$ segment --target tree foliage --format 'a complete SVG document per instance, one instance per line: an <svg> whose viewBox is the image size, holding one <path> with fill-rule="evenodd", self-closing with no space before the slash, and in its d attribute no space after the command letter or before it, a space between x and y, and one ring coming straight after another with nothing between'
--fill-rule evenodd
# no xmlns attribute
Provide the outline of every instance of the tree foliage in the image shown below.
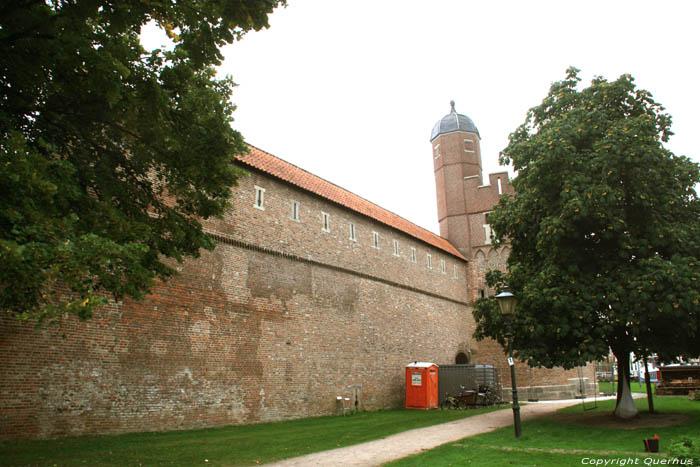
<svg viewBox="0 0 700 467"><path fill-rule="evenodd" d="M240 134L231 128L233 106L229 101L233 85L230 78L216 80L214 66L222 61L221 48L249 31L268 27L267 16L282 0L118 0L17 0L0 5L0 225L0 308L23 318L40 318L68 311L86 319L107 295L141 298L157 278L165 279L175 272L164 260L197 256L200 248L213 248L214 242L202 232L201 219L221 215L229 203L230 189L242 173L231 164L234 156L247 150ZM138 39L142 25L156 20L175 42L174 50L146 52Z"/></svg>
<svg viewBox="0 0 700 467"><path fill-rule="evenodd" d="M514 197L504 195L489 218L498 240L512 245L507 274L494 272L488 277L492 286L507 283L519 300L514 326L514 347L519 357L536 366L571 368L606 356L611 348L619 359L632 352L639 356L657 352L663 358L700 354L700 203L694 188L700 179L699 166L686 157L674 155L663 146L671 134L671 118L647 91L636 88L633 78L627 74L612 82L596 76L590 87L579 89L578 70L570 67L565 80L553 83L546 99L528 112L526 121L511 134L508 145L501 154L501 163L512 163L517 173ZM498 314L491 300L482 300L476 305L477 337L503 339Z"/></svg>

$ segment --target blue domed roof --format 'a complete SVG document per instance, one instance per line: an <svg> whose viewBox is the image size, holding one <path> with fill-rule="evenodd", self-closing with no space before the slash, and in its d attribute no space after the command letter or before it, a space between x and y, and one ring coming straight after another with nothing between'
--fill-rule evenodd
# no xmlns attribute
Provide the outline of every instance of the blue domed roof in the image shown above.
<svg viewBox="0 0 700 467"><path fill-rule="evenodd" d="M480 134L473 121L469 117L457 113L455 109L455 101L450 101L451 108L451 112L443 117L440 121L437 122L432 131L430 140L431 141L440 135L456 131L462 131Z"/></svg>

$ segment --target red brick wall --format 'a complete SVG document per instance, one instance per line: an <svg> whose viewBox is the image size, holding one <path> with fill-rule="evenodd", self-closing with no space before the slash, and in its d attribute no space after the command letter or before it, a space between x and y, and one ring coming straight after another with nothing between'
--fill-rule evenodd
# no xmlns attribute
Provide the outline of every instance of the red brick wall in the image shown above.
<svg viewBox="0 0 700 467"><path fill-rule="evenodd" d="M395 230L280 181L254 172L234 192L234 207L223 220L207 222L205 229L221 241L215 250L178 266L181 275L155 288L152 295L142 302L111 303L85 324L68 318L61 325L38 330L0 314L0 438L44 438L80 434L179 429L260 422L335 413L337 396L358 394L361 409L397 407L404 403L404 366L414 360L453 363L457 352L473 351L473 362L503 366L503 352L492 342L472 342L474 323L469 304L477 295L485 263L474 260L471 264ZM255 185L265 188L265 211L253 208ZM537 377L542 383L564 381L567 375L556 370ZM299 202L300 222L291 220L291 201ZM330 214L330 232L323 232L321 212ZM355 224L357 241L350 241L349 223ZM372 247L372 232L379 232L379 248ZM394 255L393 240L399 241L399 256ZM432 256L432 269L427 268L427 254ZM417 262L412 261L411 249L416 248ZM441 272L441 260L445 261L446 273Z"/></svg>
<svg viewBox="0 0 700 467"><path fill-rule="evenodd" d="M466 274L466 263L460 259L357 213L330 203L317 196L300 190L295 187L258 173L253 172L250 176L243 179L234 194L234 209L227 214L223 221L212 221L205 226L208 231L250 244L330 265L361 272L380 278L395 281L404 285L420 287L456 300L467 301L467 289L464 285ZM265 211L253 207L255 186L265 188ZM293 200L300 203L300 222L291 221L291 204ZM322 231L322 212L329 214L330 232ZM349 223L355 224L357 241L349 241ZM373 232L379 233L379 249L373 247ZM399 240L399 256L394 256L393 240ZM411 248L416 248L417 263L411 262ZM440 260L445 260L447 274L441 274ZM427 253L432 256L432 270L427 269ZM457 265L458 277L454 278L453 270Z"/></svg>
<svg viewBox="0 0 700 467"><path fill-rule="evenodd" d="M482 167L480 149L480 138L477 134L461 131L455 131L449 133L441 134L431 142L434 148L436 144L440 144L440 157L434 160L434 168L436 172L443 167L458 164L462 167L462 177L466 177L474 175L481 177L481 173ZM474 151L467 151L464 140L469 139L473 141L471 147Z"/></svg>
<svg viewBox="0 0 700 467"><path fill-rule="evenodd" d="M467 302L466 263L430 246L287 185L255 173L243 181L235 194L235 208L223 222L209 222L207 229L224 239L215 250L179 266L180 276L158 286L144 302L111 303L85 324L68 318L59 326L38 330L1 315L0 330L0 438L45 438L69 435L179 429L249 423L335 413L337 396L358 393L361 409L397 407L404 403L404 366L413 360L453 363L456 354L468 347L472 318ZM253 208L253 185L265 187L265 212ZM291 199L301 202L301 222L291 221ZM330 214L331 233L321 231L321 210ZM356 223L357 243L349 240L348 222ZM380 233L380 249L371 248L372 230ZM411 263L410 247L417 248L417 263ZM393 239L399 240L400 256L394 256ZM426 254L432 254L433 270L426 267ZM446 260L446 275L440 271L440 259Z"/></svg>

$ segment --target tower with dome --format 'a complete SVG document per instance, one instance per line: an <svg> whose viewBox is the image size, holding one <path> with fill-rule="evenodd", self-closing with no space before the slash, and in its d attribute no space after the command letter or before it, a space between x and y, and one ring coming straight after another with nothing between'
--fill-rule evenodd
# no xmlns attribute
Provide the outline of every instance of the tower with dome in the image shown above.
<svg viewBox="0 0 700 467"><path fill-rule="evenodd" d="M491 174L484 181L482 174L482 161L479 131L471 118L456 111L455 102L450 101L450 112L440 119L433 127L430 138L433 159L438 217L441 237L448 239L471 264L471 294L473 299L485 296L488 292L483 274L490 269L504 269L509 248L505 247L496 250L491 243L492 232L488 220L488 214L503 194L513 194L513 188L505 171Z"/></svg>

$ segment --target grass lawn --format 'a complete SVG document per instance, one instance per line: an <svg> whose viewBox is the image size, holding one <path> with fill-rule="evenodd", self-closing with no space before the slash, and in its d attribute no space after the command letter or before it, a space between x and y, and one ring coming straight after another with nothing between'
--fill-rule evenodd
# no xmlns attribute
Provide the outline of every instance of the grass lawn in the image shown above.
<svg viewBox="0 0 700 467"><path fill-rule="evenodd" d="M660 451L665 452L672 440L682 436L696 436L700 431L700 403L688 401L685 396L673 397L655 397L655 409L660 413L679 413L691 415L691 419L680 425L628 430L568 424L546 419L530 421L523 424L523 436L519 439L514 439L512 427L507 427L488 433L445 445L425 453L400 460L387 465L393 466L493 465L544 466L563 466L586 465L584 459L603 459L637 459L636 453L643 453L643 439L653 437L656 433L660 438ZM591 412L612 413L616 401L598 401L598 408ZM636 399L636 403L640 413L647 411L647 399ZM563 409L563 413L584 412L579 405ZM639 461L629 460L626 465L646 465L640 456ZM621 460L611 465L623 465Z"/></svg>
<svg viewBox="0 0 700 467"><path fill-rule="evenodd" d="M570 467L584 465L604 465L621 466L625 464L621 463L617 459L630 457L636 460L636 456L605 455L589 454L573 454L549 452L542 452L530 450L511 450L480 446L469 441L464 441L443 446L420 455L408 457L385 465L385 467L392 467L405 466L410 467L431 466L470 466L479 467L488 466L499 467L503 466L534 467ZM642 457L636 465L645 465ZM626 465L633 465L635 461L627 461ZM603 464L607 458L609 464Z"/></svg>
<svg viewBox="0 0 700 467"><path fill-rule="evenodd" d="M113 436L86 436L43 441L0 442L0 466L32 465L80 466L199 465L254 465L378 439L403 431L442 423L502 408L495 407L485 409L444 411L396 410L373 412L362 412L344 417L332 416L273 423L199 430L156 433L142 433Z"/></svg>
<svg viewBox="0 0 700 467"><path fill-rule="evenodd" d="M617 383L609 382L598 382L599 386L600 392L605 393L612 393L617 387ZM644 383L640 384L639 382L631 382L630 385L631 391L634 393L641 393L646 394L646 384ZM656 394L656 384L652 382L652 394Z"/></svg>

